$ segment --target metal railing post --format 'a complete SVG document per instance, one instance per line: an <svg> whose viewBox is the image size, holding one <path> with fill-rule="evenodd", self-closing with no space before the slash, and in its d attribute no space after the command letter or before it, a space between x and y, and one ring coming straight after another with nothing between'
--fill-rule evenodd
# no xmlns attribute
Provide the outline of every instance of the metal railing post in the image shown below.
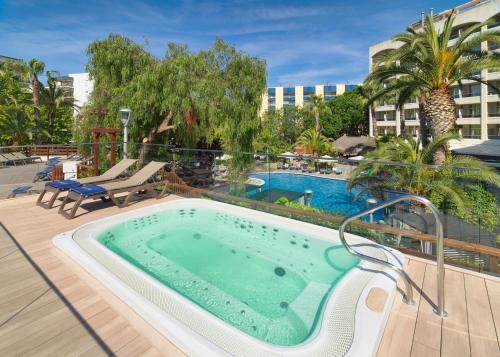
<svg viewBox="0 0 500 357"><path fill-rule="evenodd" d="M431 201L423 197L412 195L404 195L388 201L387 201L363 211L347 217L343 220L339 228L339 236L342 243L348 252L364 260L383 265L395 271L402 279L405 285L405 289L404 302L410 304L414 304L413 297L413 290L408 276L404 270L393 264L358 252L351 247L346 241L344 231L348 224L352 221L363 216L374 212L382 208L387 207L402 201L415 201L421 203L430 208L434 216L436 223L436 236L437 290L437 308L433 311L441 317L446 317L444 291L444 278L445 274L444 267L444 256L443 227L439 211Z"/></svg>

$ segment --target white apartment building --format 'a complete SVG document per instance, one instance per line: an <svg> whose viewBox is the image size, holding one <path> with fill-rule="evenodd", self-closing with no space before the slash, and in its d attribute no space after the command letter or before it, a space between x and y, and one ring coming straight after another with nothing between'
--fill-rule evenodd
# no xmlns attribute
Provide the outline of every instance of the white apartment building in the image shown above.
<svg viewBox="0 0 500 357"><path fill-rule="evenodd" d="M311 86L296 85L284 87L285 86L268 87L266 92L263 97L261 111L262 113L268 110L279 109L285 106L297 106L301 107L305 104L309 103L311 99L311 95L315 95L322 96L326 101L342 94L347 90L352 90L358 86L354 85L341 83L342 84L318 84Z"/></svg>
<svg viewBox="0 0 500 357"><path fill-rule="evenodd" d="M79 112L80 108L82 108L88 101L94 85L94 81L90 79L88 73L77 73L73 74L68 75L72 80L73 93L74 101L78 108L74 110L75 117Z"/></svg>
<svg viewBox="0 0 500 357"><path fill-rule="evenodd" d="M489 86L471 81L464 81L461 88L457 85L453 87L452 93L456 103L456 123L460 133L463 138L486 140L500 137L500 98ZM495 19L492 25L481 27L481 32L500 29L500 0L475 0L457 7L457 14L454 23L454 30L451 37L451 41L455 41L459 34L472 24L482 22L489 19ZM381 103L374 108L375 116L370 112L370 135L373 136L373 128L375 123L379 135L383 135L388 133L401 134L401 118L400 111L395 109L394 100ZM417 97L413 101L404 105L404 132L416 136L419 132L419 116ZM386 51L397 47L390 39L374 45L369 48L369 62L370 68L380 62L380 58ZM493 83L496 87L500 87L500 72L489 70L482 70L481 77L485 80ZM434 20L437 28L441 30L451 10L446 10L434 16ZM492 43L483 43L480 49L500 51L500 44ZM417 31L422 25L422 21L409 25Z"/></svg>

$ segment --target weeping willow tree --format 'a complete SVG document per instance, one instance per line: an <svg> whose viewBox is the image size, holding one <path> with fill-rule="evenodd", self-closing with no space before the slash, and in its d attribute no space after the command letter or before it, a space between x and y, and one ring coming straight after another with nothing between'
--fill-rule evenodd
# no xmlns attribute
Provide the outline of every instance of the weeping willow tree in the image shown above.
<svg viewBox="0 0 500 357"><path fill-rule="evenodd" d="M195 147L199 145L209 145L216 141L221 143L223 149L233 155L232 166L237 173L251 164L251 156L242 153L252 151L259 124L258 115L261 99L266 87L266 70L264 61L246 54L218 39L210 49L197 52L190 51L188 46L170 43L163 59L155 58L141 46L120 35L110 35L107 39L95 41L87 49L89 60L87 69L95 84L88 104L78 119L74 135L76 142L89 141L89 128L97 126L120 127L118 112L120 107L130 107L133 112L129 141L133 144L145 140L152 143L172 143L185 147Z"/></svg>

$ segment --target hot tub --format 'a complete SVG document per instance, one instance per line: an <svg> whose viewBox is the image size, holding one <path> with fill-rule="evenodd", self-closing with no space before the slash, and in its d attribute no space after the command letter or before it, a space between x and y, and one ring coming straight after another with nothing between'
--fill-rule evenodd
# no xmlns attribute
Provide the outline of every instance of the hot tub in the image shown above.
<svg viewBox="0 0 500 357"><path fill-rule="evenodd" d="M396 290L395 275L377 265L361 261L347 252L340 242L337 231L232 205L201 199L180 199L97 220L55 237L54 244L86 269L160 332L189 355L266 355L307 356L317 355L340 356L375 355ZM401 266L403 259L399 252L387 249L361 237L347 235L348 241L360 251ZM369 302L375 294L377 298L377 309Z"/></svg>

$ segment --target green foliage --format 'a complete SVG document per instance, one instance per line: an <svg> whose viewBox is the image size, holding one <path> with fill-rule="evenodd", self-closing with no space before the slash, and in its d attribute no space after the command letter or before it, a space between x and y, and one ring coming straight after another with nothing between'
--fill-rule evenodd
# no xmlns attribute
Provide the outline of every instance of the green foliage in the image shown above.
<svg viewBox="0 0 500 357"><path fill-rule="evenodd" d="M71 127L72 119L72 109L75 107L74 102L74 98L68 95L63 88L57 85L57 78L60 74L56 71L47 71L47 87L41 87L41 95L40 100L47 118L46 126L50 142L58 142L58 139L66 139L64 142L69 139L68 135L61 135L63 132L68 134L67 130ZM54 136L54 129L57 124L57 136Z"/></svg>
<svg viewBox="0 0 500 357"><path fill-rule="evenodd" d="M132 146L146 138L151 142L171 143L189 147L217 142L234 157L229 164L235 174L250 165L251 157L242 153L251 152L259 127L258 112L265 87L265 61L246 55L218 38L210 49L193 53L185 45L169 44L164 60L155 58L139 45L120 35L111 35L107 39L96 41L88 47L89 62L88 67L90 75L96 82L88 104L78 119L74 135L75 141L87 141L89 137L89 129L96 126L121 127L118 114L120 107L129 107L134 111L129 133Z"/></svg>
<svg viewBox="0 0 500 357"><path fill-rule="evenodd" d="M386 143L380 143L376 150L365 156L376 161L360 164L352 174L349 184L349 190L356 186L361 188L359 195L367 191L396 190L428 198L439 208L447 211L472 223L479 223L473 216L475 203L480 205L484 219L481 223L482 227L490 229L493 223L491 217L497 214L497 210L492 208L494 197L482 190L471 190L469 182L482 182L500 186L500 177L493 168L472 157L448 154L443 167L439 168L430 167L435 152L450 140L457 139L457 135L448 132L422 149L420 141L416 141L410 136L404 138L396 137ZM392 165L377 162L385 162L404 163L409 165ZM478 194L482 197L474 197Z"/></svg>
<svg viewBox="0 0 500 357"><path fill-rule="evenodd" d="M493 231L496 227L500 226L500 209L497 205L495 197L491 192L489 192L484 184L479 183L477 184L469 184L465 185L465 193L471 204L471 209L463 211L458 210L454 207L449 207L452 211L456 212L458 217L469 223L479 225L488 231Z"/></svg>
<svg viewBox="0 0 500 357"><path fill-rule="evenodd" d="M25 143L30 143L33 141L34 127L32 120L27 114L23 107L15 104L11 105L0 107L0 136L10 144L16 146Z"/></svg>
<svg viewBox="0 0 500 357"><path fill-rule="evenodd" d="M323 154L329 153L333 150L330 140L322 134L317 132L313 127L304 131L297 140L296 145L306 146L311 151L314 156L319 156Z"/></svg>
<svg viewBox="0 0 500 357"><path fill-rule="evenodd" d="M288 198L284 196L282 196L276 200L275 203L276 204L283 205L287 205L289 202Z"/></svg>
<svg viewBox="0 0 500 357"><path fill-rule="evenodd" d="M379 55L380 61L375 61L372 71L365 82L379 89L374 94L370 95L370 101L374 102L387 97L397 98L396 107L401 108L411 97L418 95L421 112L420 133L426 146L429 134L435 138L441 136L452 128L456 118L455 114L454 101L450 93L451 86L457 83L461 86L463 79L486 84L498 91L491 81L487 82L476 73L486 69L493 70L500 70L500 54L490 50L480 50L483 43L500 43L500 30L481 31L481 28L492 24L495 20L491 19L482 23L474 23L460 33L459 37L450 42L456 14L454 9L448 16L441 29L436 28L433 17L429 15L426 19L422 29L416 30L410 27L404 32L393 37L393 42L398 44L397 48L388 50L384 55ZM441 165L445 155L445 147L436 152L434 162Z"/></svg>
<svg viewBox="0 0 500 357"><path fill-rule="evenodd" d="M313 122L314 120L311 111L295 106L286 106L280 109L265 112L262 116L259 133L255 140L254 147L257 151L268 151L273 154L277 154L286 151L291 151L293 145L297 140L299 136L306 128L306 122Z"/></svg>
<svg viewBox="0 0 500 357"><path fill-rule="evenodd" d="M369 121L366 109L366 101L360 93L358 89L344 93L326 102L326 106L330 109L326 114L321 116L321 128L324 135L335 140L345 134L355 136L366 135L368 132Z"/></svg>
<svg viewBox="0 0 500 357"><path fill-rule="evenodd" d="M48 87L46 88L39 82L38 77L45 66L42 62L32 59L28 63L8 61L0 64L0 143L10 145L22 145L34 143L35 139L38 144L49 141L67 143L70 137L73 120L72 112L73 99L62 95L60 88L56 86L54 76L57 72L48 70ZM48 118L42 122L36 118ZM28 84L28 80L31 85L31 90Z"/></svg>

